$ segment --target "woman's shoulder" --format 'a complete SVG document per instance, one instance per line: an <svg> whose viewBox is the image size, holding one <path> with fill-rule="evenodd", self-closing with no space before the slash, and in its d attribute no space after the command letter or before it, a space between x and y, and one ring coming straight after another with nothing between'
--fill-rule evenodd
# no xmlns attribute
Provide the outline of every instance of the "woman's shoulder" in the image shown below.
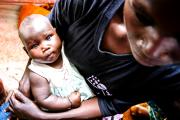
<svg viewBox="0 0 180 120"><path fill-rule="evenodd" d="M55 9L59 9L57 10L67 15L69 15L71 12L71 16L76 17L76 16L85 15L89 13L90 12L95 10L96 12L100 7L101 9L104 5L104 7L109 3L111 2L108 0L59 0L55 3L54 7Z"/></svg>

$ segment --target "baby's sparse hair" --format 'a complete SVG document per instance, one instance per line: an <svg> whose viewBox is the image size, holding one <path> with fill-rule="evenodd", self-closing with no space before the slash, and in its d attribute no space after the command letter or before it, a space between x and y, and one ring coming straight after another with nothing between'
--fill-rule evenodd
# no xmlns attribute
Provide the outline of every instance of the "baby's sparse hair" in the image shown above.
<svg viewBox="0 0 180 120"><path fill-rule="evenodd" d="M33 26L32 26L34 22L43 22L41 21L48 23L46 24L50 24L50 22L47 17L40 14L32 14L29 16L25 17L23 21L21 23L19 27L19 36L23 43L24 45L24 40L27 33L31 33L32 29L33 31Z"/></svg>

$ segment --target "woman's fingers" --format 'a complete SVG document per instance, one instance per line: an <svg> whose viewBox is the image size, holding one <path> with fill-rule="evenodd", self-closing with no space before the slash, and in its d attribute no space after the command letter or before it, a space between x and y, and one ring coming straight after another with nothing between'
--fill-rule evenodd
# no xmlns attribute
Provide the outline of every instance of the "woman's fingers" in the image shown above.
<svg viewBox="0 0 180 120"><path fill-rule="evenodd" d="M14 91L12 90L8 93L8 97L7 95L5 102L8 102Z"/></svg>
<svg viewBox="0 0 180 120"><path fill-rule="evenodd" d="M17 100L19 100L19 102L26 103L31 102L29 99L20 92L17 90L15 92L14 90L14 95Z"/></svg>
<svg viewBox="0 0 180 120"><path fill-rule="evenodd" d="M24 118L23 114L22 116L22 111L24 111L24 105L27 100L26 101L27 98L23 96L21 92L17 91L14 91L14 92L11 96L9 100L11 107L13 110L13 111L16 115L17 116L20 118Z"/></svg>
<svg viewBox="0 0 180 120"><path fill-rule="evenodd" d="M18 116L20 118L30 118L35 119L35 117L38 117L41 111L39 109L30 99L25 96L20 92L18 91L14 91L14 94L11 96L9 101L10 101L11 106L13 109L17 117Z"/></svg>
<svg viewBox="0 0 180 120"><path fill-rule="evenodd" d="M18 91L15 90L11 96L9 100L10 103L12 108L14 109L18 109L18 107L21 107L24 102L25 101L27 101L23 99L25 99L22 94Z"/></svg>
<svg viewBox="0 0 180 120"><path fill-rule="evenodd" d="M14 91L9 100L9 101L12 108L14 109L14 107L18 102L15 98Z"/></svg>

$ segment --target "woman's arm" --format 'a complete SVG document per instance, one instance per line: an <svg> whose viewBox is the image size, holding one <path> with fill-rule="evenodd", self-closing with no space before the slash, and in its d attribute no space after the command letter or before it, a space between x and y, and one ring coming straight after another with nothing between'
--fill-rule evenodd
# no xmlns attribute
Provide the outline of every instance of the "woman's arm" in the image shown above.
<svg viewBox="0 0 180 120"><path fill-rule="evenodd" d="M101 113L99 107L97 98L92 98L83 102L82 103L80 107L73 109L70 110L65 112L53 113L47 113L40 110L31 100L24 96L21 92L17 91L16 90L12 96L11 95L10 102L12 107L16 113L17 114L24 117L25 118L44 120L63 119L89 119L94 118L101 117L102 114Z"/></svg>

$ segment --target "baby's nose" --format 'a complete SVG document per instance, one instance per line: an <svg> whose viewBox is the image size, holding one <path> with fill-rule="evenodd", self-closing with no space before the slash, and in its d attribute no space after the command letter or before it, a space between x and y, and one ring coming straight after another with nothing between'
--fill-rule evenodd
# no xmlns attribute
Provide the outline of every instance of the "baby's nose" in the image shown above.
<svg viewBox="0 0 180 120"><path fill-rule="evenodd" d="M42 46L42 49L43 53L49 49L50 49L50 46Z"/></svg>

